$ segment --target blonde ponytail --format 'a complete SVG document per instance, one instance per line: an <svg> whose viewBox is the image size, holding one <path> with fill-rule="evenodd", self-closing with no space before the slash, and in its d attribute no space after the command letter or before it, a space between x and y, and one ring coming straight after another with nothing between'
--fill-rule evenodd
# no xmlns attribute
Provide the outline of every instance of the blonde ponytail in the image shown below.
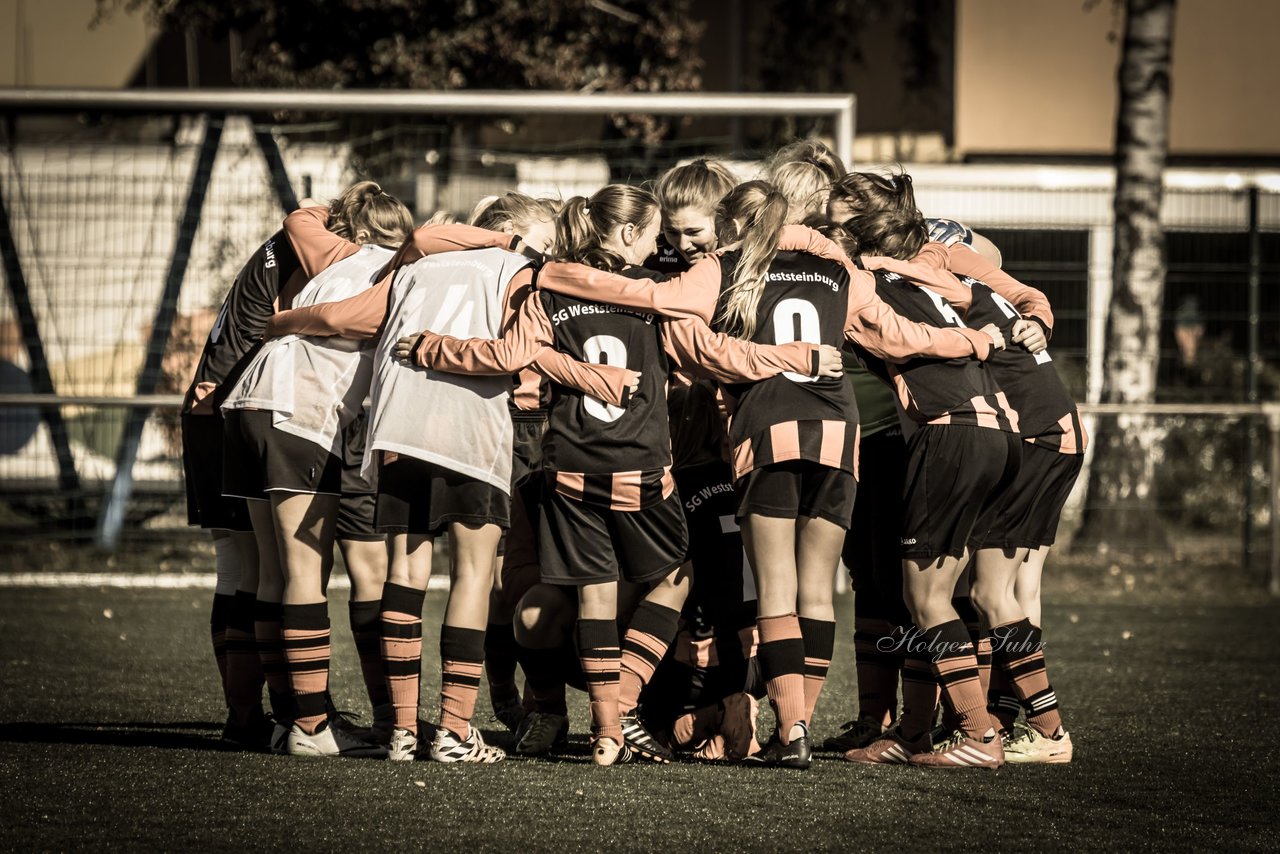
<svg viewBox="0 0 1280 854"><path fill-rule="evenodd" d="M752 181L738 186L722 200L717 212L718 226L725 230L723 242L740 241L740 256L733 273L732 285L724 291L724 304L716 320L725 332L744 339L751 339L756 331L759 302L767 282L768 270L776 255L778 238L782 227L786 224L789 206L786 197L764 181ZM732 223L741 223L735 234Z"/></svg>

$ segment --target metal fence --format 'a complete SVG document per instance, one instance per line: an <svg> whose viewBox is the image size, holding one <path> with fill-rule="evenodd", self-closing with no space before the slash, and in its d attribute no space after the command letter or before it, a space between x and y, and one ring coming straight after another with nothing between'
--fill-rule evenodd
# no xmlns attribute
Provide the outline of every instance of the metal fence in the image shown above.
<svg viewBox="0 0 1280 854"><path fill-rule="evenodd" d="M133 479L115 500L118 523L181 526L175 407L221 299L248 251L274 230L295 195L331 196L355 178L374 178L409 202L420 219L440 208L466 212L480 196L508 188L566 197L617 180L643 181L682 157L706 155L742 159L727 135L684 135L658 149L601 129L616 126L598 104L589 110L570 99L504 116L502 107L475 108L486 120L330 99L316 103L275 95L260 104L238 93L252 118L224 114L226 98L201 110L161 108L146 99L105 108L82 93L55 104L0 97L0 226L6 283L0 313L0 528L99 532L125 460ZM1267 417L1262 408L1243 410L1236 405L1280 398L1280 174L1170 170L1165 211L1169 258L1158 396L1162 402L1222 406L1162 414L1170 491L1158 509L1175 533L1171 546L1242 562L1268 554L1270 528ZM1111 172L1104 168L989 166L909 166L925 214L959 219L980 230L1002 249L1006 270L1046 291L1055 308L1054 358L1065 381L1081 402L1099 400L1106 310L1110 294ZM832 116L829 128L847 151L852 135L851 102L831 98L816 105ZM716 101L705 101L724 115L751 115L746 100ZM665 107L636 102L629 111L698 111L683 102Z"/></svg>

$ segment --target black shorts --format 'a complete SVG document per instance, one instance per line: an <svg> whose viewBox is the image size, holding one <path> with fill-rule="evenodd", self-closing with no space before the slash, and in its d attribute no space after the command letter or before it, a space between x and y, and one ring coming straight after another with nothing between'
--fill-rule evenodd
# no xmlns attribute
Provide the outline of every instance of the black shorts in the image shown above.
<svg viewBox="0 0 1280 854"><path fill-rule="evenodd" d="M903 497L903 520L900 528L901 558L912 559L962 556L981 516L991 507L998 503L1015 478L1021 455L1021 440L1017 435L986 427L959 425L925 425L916 431L907 442L908 461Z"/></svg>
<svg viewBox="0 0 1280 854"><path fill-rule="evenodd" d="M376 530L375 523L376 500L374 495L369 493L343 494L340 499L336 527L336 539L351 541L367 541L372 542L385 540L385 534Z"/></svg>
<svg viewBox="0 0 1280 854"><path fill-rule="evenodd" d="M539 549L542 582L551 584L576 586L622 580L642 584L660 580L686 560L688 544L687 528L678 491L674 490L668 499L639 511L620 511L564 497L549 486L545 490L539 529Z"/></svg>
<svg viewBox="0 0 1280 854"><path fill-rule="evenodd" d="M896 426L862 438L860 442L860 479L850 525L842 551L842 560L850 572L855 598L855 615L909 622L902 594L902 570L899 526L902 522L902 496L907 467L907 445L900 428Z"/></svg>
<svg viewBox="0 0 1280 854"><path fill-rule="evenodd" d="M243 498L222 495L224 420L220 413L204 415L186 413L181 416L183 459L188 517L188 524L207 529L222 529L244 532L252 531L247 505Z"/></svg>
<svg viewBox="0 0 1280 854"><path fill-rule="evenodd" d="M224 413L225 421L223 450L224 456L222 494L250 499L266 499L269 492L280 492L340 495L341 490L343 459L311 441L275 428L273 424L273 412L266 410L231 410Z"/></svg>
<svg viewBox="0 0 1280 854"><path fill-rule="evenodd" d="M857 491L857 481L852 473L808 460L794 460L770 464L754 469L738 481L735 486L739 501L736 517L741 519L749 514L788 519L821 518L848 529Z"/></svg>
<svg viewBox="0 0 1280 854"><path fill-rule="evenodd" d="M510 516L510 496L495 486L434 464L401 455L392 463L383 465L379 473L375 528L380 532L407 533L435 537L445 532L452 522L478 526L492 523L506 529Z"/></svg>
<svg viewBox="0 0 1280 854"><path fill-rule="evenodd" d="M343 464L340 489L343 496L374 495L377 491L377 465L371 465L366 476L363 471L368 425L364 411L344 430L341 449Z"/></svg>
<svg viewBox="0 0 1280 854"><path fill-rule="evenodd" d="M522 565L537 565L536 536L543 484L543 460L542 441L547 429L546 415L513 414L512 502L510 527L504 534L497 553L505 558L511 553Z"/></svg>
<svg viewBox="0 0 1280 854"><path fill-rule="evenodd" d="M971 538L970 548L1028 548L1033 549L1054 544L1062 510L1081 471L1083 455L1062 453L1023 442L1021 465L1012 486L1006 491L1002 499L976 527L987 527L985 536Z"/></svg>
<svg viewBox="0 0 1280 854"><path fill-rule="evenodd" d="M524 414L513 417L513 464L511 477L513 486L518 486L533 477L540 477L543 468L544 458L542 443L547 430L548 421L545 415L537 416Z"/></svg>

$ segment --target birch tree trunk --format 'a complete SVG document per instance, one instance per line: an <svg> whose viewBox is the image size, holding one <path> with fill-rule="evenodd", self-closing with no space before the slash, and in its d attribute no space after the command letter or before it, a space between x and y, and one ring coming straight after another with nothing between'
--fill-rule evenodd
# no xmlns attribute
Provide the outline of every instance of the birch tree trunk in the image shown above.
<svg viewBox="0 0 1280 854"><path fill-rule="evenodd" d="M1108 310L1102 400L1109 403L1145 403L1154 401L1159 348L1160 318L1165 277L1164 240L1159 220L1163 189L1162 179L1168 148L1171 54L1176 0L1124 0L1125 26L1120 68L1115 151L1113 294ZM1154 486L1156 468L1161 459L1164 432L1155 418L1135 414L1099 418L1084 523L1077 542L1082 546L1104 549L1133 547L1156 548L1167 546L1166 528L1158 516Z"/></svg>

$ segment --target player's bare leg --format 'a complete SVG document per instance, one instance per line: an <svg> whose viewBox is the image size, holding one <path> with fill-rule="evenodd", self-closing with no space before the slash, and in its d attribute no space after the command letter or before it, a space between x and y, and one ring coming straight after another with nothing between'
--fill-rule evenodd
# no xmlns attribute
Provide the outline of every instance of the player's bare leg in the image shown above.
<svg viewBox="0 0 1280 854"><path fill-rule="evenodd" d="M834 650L835 638L834 584L846 532L841 526L823 518L802 518L797 520L798 544L796 560L798 583L798 614L805 655L804 684L807 723L811 724L815 708L824 683Z"/></svg>

